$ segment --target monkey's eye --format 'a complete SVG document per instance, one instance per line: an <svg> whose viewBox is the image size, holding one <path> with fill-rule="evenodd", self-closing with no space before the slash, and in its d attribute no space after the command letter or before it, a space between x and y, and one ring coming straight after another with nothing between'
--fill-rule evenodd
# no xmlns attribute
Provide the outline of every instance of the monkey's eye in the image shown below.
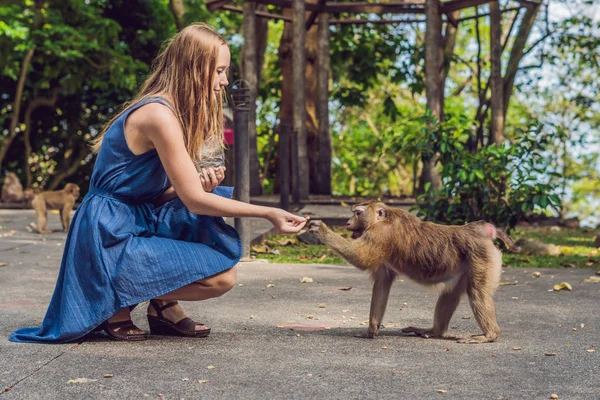
<svg viewBox="0 0 600 400"><path fill-rule="evenodd" d="M362 214L362 211L357 211L359 210L355 211L355 215L358 216Z"/></svg>

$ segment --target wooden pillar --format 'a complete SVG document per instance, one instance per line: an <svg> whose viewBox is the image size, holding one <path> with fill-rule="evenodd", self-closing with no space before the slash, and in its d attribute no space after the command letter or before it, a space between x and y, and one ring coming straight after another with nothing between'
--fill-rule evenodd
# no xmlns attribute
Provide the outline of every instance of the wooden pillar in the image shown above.
<svg viewBox="0 0 600 400"><path fill-rule="evenodd" d="M503 80L501 72L501 54L502 50L501 37L502 33L501 22L501 12L498 0L492 0L490 3L490 32L491 54L491 115L489 144L501 144L504 140L504 129L505 121L503 85Z"/></svg>
<svg viewBox="0 0 600 400"><path fill-rule="evenodd" d="M318 102L317 116L319 123L319 135L318 146L319 152L318 156L317 169L319 172L317 177L318 181L318 194L331 194L331 165L332 149L329 119L329 110L328 106L329 100L330 51L330 43L329 18L328 13L323 12L318 15L318 31L317 80Z"/></svg>
<svg viewBox="0 0 600 400"><path fill-rule="evenodd" d="M298 160L292 163L293 173L296 177L294 186L292 191L294 203L298 204L302 200L308 199L309 191L309 173L307 151L305 88L305 67L306 63L305 44L305 0L292 0L293 16L293 44L292 48L293 72L293 131L292 150L294 154L291 161Z"/></svg>
<svg viewBox="0 0 600 400"><path fill-rule="evenodd" d="M425 62L427 109L430 111L431 115L441 122L442 116L442 103L441 99L443 95L440 79L442 66L442 48L443 44L441 31L442 27L442 22L440 8L440 0L425 0L426 27L425 38ZM423 159L423 168L420 179L419 192L423 191L426 183L430 183L432 189L437 190L441 185L441 181L435 166L436 158L428 159Z"/></svg>

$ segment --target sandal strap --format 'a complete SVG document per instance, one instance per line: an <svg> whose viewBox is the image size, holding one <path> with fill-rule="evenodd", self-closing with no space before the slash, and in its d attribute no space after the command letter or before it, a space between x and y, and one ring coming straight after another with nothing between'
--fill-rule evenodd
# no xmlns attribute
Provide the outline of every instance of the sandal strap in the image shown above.
<svg viewBox="0 0 600 400"><path fill-rule="evenodd" d="M121 328L125 328L134 327L135 329L139 329L133 324L132 320L124 320L126 321L111 322L107 322L105 323L105 327L111 330L113 330Z"/></svg>
<svg viewBox="0 0 600 400"><path fill-rule="evenodd" d="M161 307L158 302L156 300L152 299L151 298L150 303L153 307L157 313L158 318L166 319L163 315L162 311L166 309L174 306L178 304L178 301L177 301L170 302Z"/></svg>

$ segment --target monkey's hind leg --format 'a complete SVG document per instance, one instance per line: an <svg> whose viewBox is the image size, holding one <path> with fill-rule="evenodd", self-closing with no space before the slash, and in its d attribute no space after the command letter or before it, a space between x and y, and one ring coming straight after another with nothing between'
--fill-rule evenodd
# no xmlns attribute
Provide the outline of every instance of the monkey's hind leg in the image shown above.
<svg viewBox="0 0 600 400"><path fill-rule="evenodd" d="M382 265L377 270L374 275L374 283L372 293L369 321L369 326L367 335L368 339L378 335L378 334L387 304L391 287L397 275L391 270Z"/></svg>
<svg viewBox="0 0 600 400"><path fill-rule="evenodd" d="M445 289L440 295L436 304L434 316L434 324L432 328L423 328L409 327L402 329L402 332L407 333L414 333L419 336L426 338L438 338L447 337L446 335L445 334L448 328L450 320L460 301L460 297L465 291L467 284L467 277L465 273L458 280L454 286Z"/></svg>

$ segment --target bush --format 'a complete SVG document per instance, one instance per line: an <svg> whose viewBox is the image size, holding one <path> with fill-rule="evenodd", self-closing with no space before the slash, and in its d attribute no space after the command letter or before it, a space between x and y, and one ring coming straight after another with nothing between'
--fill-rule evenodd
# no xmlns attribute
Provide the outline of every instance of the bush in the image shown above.
<svg viewBox="0 0 600 400"><path fill-rule="evenodd" d="M560 200L556 194L557 186L549 178L553 174L546 171L546 159L544 151L554 138L544 134L540 125L534 125L518 132L512 143L506 142L500 145L490 145L473 152L467 147L472 146L472 135L469 120L463 116L453 117L441 124L427 116L421 118L424 128L419 132L409 132L399 138L398 146L414 156L428 160L437 155L437 163L441 165L440 172L442 183L440 190L433 190L429 184L425 185L423 194L417 197L416 214L426 220L451 224L461 224L478 220L485 220L510 231L519 222L525 220L528 214L546 211L551 207L558 211Z"/></svg>

